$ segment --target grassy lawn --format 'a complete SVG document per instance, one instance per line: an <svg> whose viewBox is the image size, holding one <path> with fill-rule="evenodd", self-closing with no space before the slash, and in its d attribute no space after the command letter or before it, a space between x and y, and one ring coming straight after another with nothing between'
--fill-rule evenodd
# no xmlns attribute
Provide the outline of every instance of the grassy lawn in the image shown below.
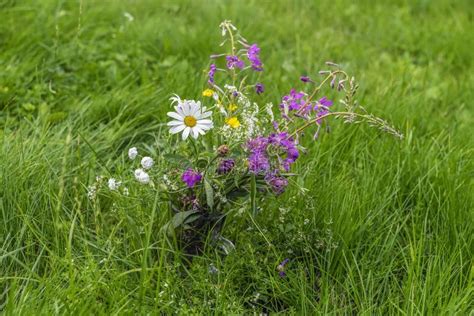
<svg viewBox="0 0 474 316"><path fill-rule="evenodd" d="M0 0L0 310L12 315L57 314L250 314L254 313L325 314L389 314L466 315L474 312L474 181L474 62L474 4L471 0L447 1L314 1L304 0L272 1L184 1ZM165 147L176 144L168 135L166 112L170 109L169 97L175 93L186 98L200 98L206 79L209 55L217 51L221 36L218 26L223 19L230 19L249 40L259 43L265 68L260 80L267 86L260 103L278 103L298 81L300 74L316 74L328 59L339 63L360 81L359 102L369 111L389 120L406 135L401 141L369 127L332 120L330 132L304 142L308 150L294 171L300 175L285 193L260 204L261 211L253 220L246 210L236 210L228 220L225 235L237 248L226 256L210 248L189 265L159 231L170 215L167 203L135 186L129 197L102 191L99 204L87 199L87 187L98 176L131 174L125 151L134 145L157 157ZM279 277L276 267L285 257L289 259L285 278Z"/></svg>

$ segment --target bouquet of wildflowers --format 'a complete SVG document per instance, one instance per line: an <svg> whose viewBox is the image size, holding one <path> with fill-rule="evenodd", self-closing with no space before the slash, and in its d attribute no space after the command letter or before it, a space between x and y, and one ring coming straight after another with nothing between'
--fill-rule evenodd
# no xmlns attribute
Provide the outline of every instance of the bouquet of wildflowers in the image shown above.
<svg viewBox="0 0 474 316"><path fill-rule="evenodd" d="M304 137L317 138L330 117L339 118L348 123L365 122L401 138L401 135L385 121L366 112L355 100L358 86L354 78L350 76L336 64L330 62L326 63L328 69L320 71L317 77L302 76L300 85L307 89L293 89L277 103L260 104L259 95L265 92L265 85L256 79L265 68L260 56L260 47L241 36L235 26L229 21L223 21L220 26L224 40L220 46L228 48L224 52L212 55L208 71L207 87L203 91L201 100L189 100L176 95L170 99L172 108L167 114L171 145L161 153L159 165L167 165L167 168L154 168L155 160L147 155L141 158L140 165L133 173L136 182L152 191L159 191L169 203L170 220L162 230L175 236L187 254L198 254L202 249L208 237L211 244L220 244L226 251L233 245L221 235L226 215L234 209L245 207L254 215L258 210L258 201L268 195L281 195L289 185L289 178L297 175L292 173L292 168L304 151L301 142ZM107 183L110 190L128 194L128 188L115 178L110 178ZM341 109L337 109L335 102L323 95L324 89L332 89L341 93L340 104ZM134 146L128 152L129 159L134 160L140 155ZM93 199L102 179L90 187L89 194Z"/></svg>

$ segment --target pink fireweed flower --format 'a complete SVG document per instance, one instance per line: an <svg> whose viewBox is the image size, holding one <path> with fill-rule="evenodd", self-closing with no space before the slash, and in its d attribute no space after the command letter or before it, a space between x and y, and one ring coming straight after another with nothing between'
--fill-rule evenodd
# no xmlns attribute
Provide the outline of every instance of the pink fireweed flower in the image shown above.
<svg viewBox="0 0 474 316"><path fill-rule="evenodd" d="M214 79L215 73L217 69L216 65L215 64L211 64L210 67L208 74L209 80L208 78L208 83L212 84L214 83Z"/></svg>
<svg viewBox="0 0 474 316"><path fill-rule="evenodd" d="M296 111L300 110L301 107L306 104L304 97L307 95L303 92L298 92L294 89L291 89L290 93L287 95L283 96L282 101L280 105L281 108L286 108L290 111Z"/></svg>
<svg viewBox="0 0 474 316"><path fill-rule="evenodd" d="M259 57L260 49L257 45L258 44L253 44L248 48L247 52L247 56L249 60L251 63L251 67L256 71L262 71L263 69L263 65Z"/></svg>
<svg viewBox="0 0 474 316"><path fill-rule="evenodd" d="M271 134L268 138L270 144L276 148L282 151L286 154L286 157L284 158L281 157L279 158L281 166L285 171L289 171L292 164L297 160L299 156L299 152L297 148L296 143L285 131L281 133L277 133Z"/></svg>
<svg viewBox="0 0 474 316"><path fill-rule="evenodd" d="M333 101L330 100L325 97L322 97L316 104L314 107L314 111L317 113L317 117L321 117L330 113L329 108L330 107L333 105ZM316 121L318 123L316 124L321 124L322 119L321 121L320 119Z"/></svg>
<svg viewBox="0 0 474 316"><path fill-rule="evenodd" d="M199 172L195 171L191 168L189 168L182 174L181 179L189 188L192 188L202 180L202 176Z"/></svg>
<svg viewBox="0 0 474 316"><path fill-rule="evenodd" d="M228 69L232 69L237 68L241 69L245 66L244 62L234 55L228 55L230 56L226 56L227 66Z"/></svg>

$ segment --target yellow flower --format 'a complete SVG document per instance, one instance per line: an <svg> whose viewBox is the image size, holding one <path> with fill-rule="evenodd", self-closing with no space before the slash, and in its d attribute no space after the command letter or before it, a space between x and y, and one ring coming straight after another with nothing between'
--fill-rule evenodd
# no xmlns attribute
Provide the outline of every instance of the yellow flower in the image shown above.
<svg viewBox="0 0 474 316"><path fill-rule="evenodd" d="M214 95L214 91L211 89L207 89L203 91L202 95L206 97L212 97Z"/></svg>
<svg viewBox="0 0 474 316"><path fill-rule="evenodd" d="M237 105L233 104L230 104L228 108L229 108L230 111L234 111L238 108Z"/></svg>
<svg viewBox="0 0 474 316"><path fill-rule="evenodd" d="M237 117L233 116L235 117L231 117L227 119L226 119L225 123L231 127L233 128L237 128L240 127L240 122Z"/></svg>

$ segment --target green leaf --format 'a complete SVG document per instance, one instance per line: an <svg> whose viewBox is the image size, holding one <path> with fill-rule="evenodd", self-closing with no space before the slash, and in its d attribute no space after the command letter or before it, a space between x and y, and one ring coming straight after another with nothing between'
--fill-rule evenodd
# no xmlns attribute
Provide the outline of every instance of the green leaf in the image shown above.
<svg viewBox="0 0 474 316"><path fill-rule="evenodd" d="M198 219L201 215L196 211L187 211L185 212L180 212L174 215L172 219L162 226L160 230L161 233L164 233L171 237L173 235L174 229L178 228L179 227L183 227L185 230L188 224L193 222Z"/></svg>
<svg viewBox="0 0 474 316"><path fill-rule="evenodd" d="M191 166L192 164L190 160L186 157L181 155L175 154L163 154L164 158L169 162L173 164L176 164L182 166Z"/></svg>
<svg viewBox="0 0 474 316"><path fill-rule="evenodd" d="M213 210L214 202L214 194L212 186L208 180L207 177L204 181L204 185L206 196L206 200L210 210Z"/></svg>
<svg viewBox="0 0 474 316"><path fill-rule="evenodd" d="M251 175L250 184L250 193L251 205L251 209L253 216L255 216L257 212L256 198L257 194L256 178L255 175Z"/></svg>
<svg viewBox="0 0 474 316"><path fill-rule="evenodd" d="M194 216L191 216L199 212L198 210L191 210L189 211L179 212L175 214L171 220L171 223L174 228L176 228L184 224L190 223L191 222L198 218Z"/></svg>

